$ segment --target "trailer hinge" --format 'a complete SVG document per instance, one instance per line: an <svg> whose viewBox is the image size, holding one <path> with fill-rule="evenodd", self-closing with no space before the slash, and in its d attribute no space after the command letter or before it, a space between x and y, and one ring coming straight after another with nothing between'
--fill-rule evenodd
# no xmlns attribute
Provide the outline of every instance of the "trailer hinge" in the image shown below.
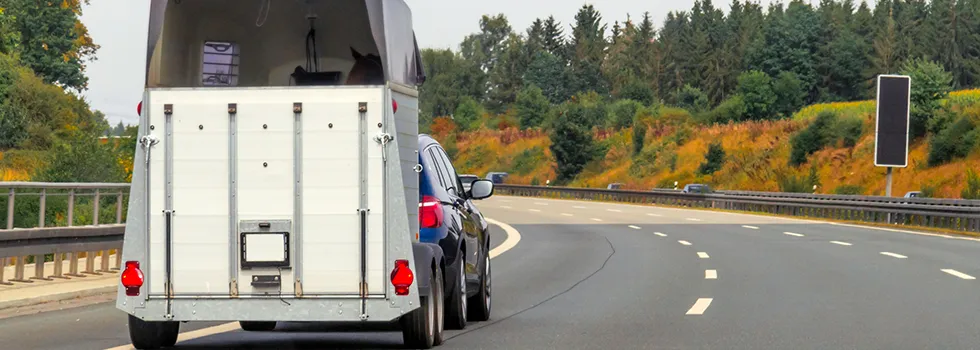
<svg viewBox="0 0 980 350"><path fill-rule="evenodd" d="M237 298L239 294L237 279L233 279L230 283L230 296L234 298Z"/></svg>
<svg viewBox="0 0 980 350"><path fill-rule="evenodd" d="M302 285L301 280L297 279L294 283L294 290L296 297L302 297L303 295Z"/></svg>
<svg viewBox="0 0 980 350"><path fill-rule="evenodd" d="M368 295L368 286L367 282L361 282L360 285L360 295L362 298L366 298Z"/></svg>

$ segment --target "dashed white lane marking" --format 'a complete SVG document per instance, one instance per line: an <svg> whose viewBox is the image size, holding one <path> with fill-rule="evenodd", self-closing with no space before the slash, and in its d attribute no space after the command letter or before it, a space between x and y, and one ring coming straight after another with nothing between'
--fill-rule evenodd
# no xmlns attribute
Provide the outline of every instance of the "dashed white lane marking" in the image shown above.
<svg viewBox="0 0 980 350"><path fill-rule="evenodd" d="M654 232L655 235L662 237L666 237L669 235L659 232Z"/></svg>
<svg viewBox="0 0 980 350"><path fill-rule="evenodd" d="M630 225L627 227L637 230L643 229L641 227L633 225Z"/></svg>
<svg viewBox="0 0 980 350"><path fill-rule="evenodd" d="M693 245L689 242L684 240L680 240L677 242L683 245L688 246Z"/></svg>
<svg viewBox="0 0 980 350"><path fill-rule="evenodd" d="M972 276L963 273L952 269L943 269L940 271L942 271L948 274L967 280L975 280L976 278Z"/></svg>
<svg viewBox="0 0 980 350"><path fill-rule="evenodd" d="M501 202L508 203L513 202L510 200L502 199L498 200Z"/></svg>
<svg viewBox="0 0 980 350"><path fill-rule="evenodd" d="M616 209L607 209L607 211L611 212L615 212L620 213L622 212L622 210Z"/></svg>
<svg viewBox="0 0 980 350"><path fill-rule="evenodd" d="M529 211L534 212L541 212L541 210L535 209L529 209Z"/></svg>
<svg viewBox="0 0 980 350"><path fill-rule="evenodd" d="M879 254L892 257L900 259L905 259L908 257L906 256L894 253L888 252L882 252Z"/></svg>
<svg viewBox="0 0 980 350"><path fill-rule="evenodd" d="M850 243L838 241L832 241L829 243L831 243L844 246L851 246L852 244Z"/></svg>
<svg viewBox="0 0 980 350"><path fill-rule="evenodd" d="M709 255L705 252L697 252L698 257L704 259L708 259L709 257Z"/></svg>
<svg viewBox="0 0 980 350"><path fill-rule="evenodd" d="M501 208L508 209L512 209L512 207L508 206L500 206Z"/></svg>
<svg viewBox="0 0 980 350"><path fill-rule="evenodd" d="M533 204L541 206L545 206L549 205L546 203L540 202L536 202Z"/></svg>
<svg viewBox="0 0 980 350"><path fill-rule="evenodd" d="M805 237L803 236L805 235L796 233L790 232L784 232L785 235L793 236L798 237Z"/></svg>
<svg viewBox="0 0 980 350"><path fill-rule="evenodd" d="M710 305L713 299L711 298L699 298L691 308L687 311L686 315L702 315Z"/></svg>
<svg viewBox="0 0 980 350"><path fill-rule="evenodd" d="M592 218L591 220L598 222L604 221L603 220L596 218Z"/></svg>
<svg viewBox="0 0 980 350"><path fill-rule="evenodd" d="M709 279L713 280L718 278L717 271L713 269L708 269L710 270L705 270L705 279Z"/></svg>
<svg viewBox="0 0 980 350"><path fill-rule="evenodd" d="M582 206L573 206L573 208L578 209L586 209L586 207Z"/></svg>
<svg viewBox="0 0 980 350"><path fill-rule="evenodd" d="M658 214L648 213L647 216L656 217L660 217L663 215Z"/></svg>
<svg viewBox="0 0 980 350"><path fill-rule="evenodd" d="M701 221L701 219L693 218L686 218L686 220L691 221Z"/></svg>
<svg viewBox="0 0 980 350"><path fill-rule="evenodd" d="M756 230L760 229L759 228L759 227L747 225L742 225L743 228L751 229Z"/></svg>
<svg viewBox="0 0 980 350"><path fill-rule="evenodd" d="M563 216L572 217L573 215L574 214L566 213L562 213L561 215Z"/></svg>

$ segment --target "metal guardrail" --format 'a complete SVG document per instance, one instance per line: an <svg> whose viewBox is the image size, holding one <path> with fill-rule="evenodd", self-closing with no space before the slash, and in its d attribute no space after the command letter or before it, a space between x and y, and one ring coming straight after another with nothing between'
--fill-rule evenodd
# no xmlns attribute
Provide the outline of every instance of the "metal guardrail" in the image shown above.
<svg viewBox="0 0 980 350"><path fill-rule="evenodd" d="M49 183L27 182L0 182L0 191L7 194L0 197L0 208L6 206L6 216L0 231L0 284L9 286L12 282L31 283L35 280L50 280L57 278L82 277L114 272L120 268L123 234L125 229L124 218L130 185L107 183ZM33 261L35 266L34 277L25 278L25 265ZM4 270L9 265L14 265L14 277L8 281L4 279ZM53 266L53 275L45 276L45 270L49 257ZM85 266L83 271L79 271L79 262L84 254ZM67 256L69 267L68 273L63 272L64 260ZM115 266L110 268L110 258L115 250ZM96 271L95 262L97 256L101 256L100 268ZM115 211L111 216L105 208L114 206Z"/></svg>
<svg viewBox="0 0 980 350"><path fill-rule="evenodd" d="M900 225L908 225L976 233L980 232L980 201L970 200L833 195L736 191L719 191L706 194L686 193L677 190L661 189L649 191L614 190L605 189L533 186L499 184L494 187L496 193L521 196L609 201L667 205L697 208L708 208L754 212L791 216Z"/></svg>

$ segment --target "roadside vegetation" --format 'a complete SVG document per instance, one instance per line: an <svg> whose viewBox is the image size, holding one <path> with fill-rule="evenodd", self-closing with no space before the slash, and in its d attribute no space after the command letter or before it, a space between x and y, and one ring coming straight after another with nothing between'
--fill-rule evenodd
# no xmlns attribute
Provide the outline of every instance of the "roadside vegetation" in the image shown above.
<svg viewBox="0 0 980 350"><path fill-rule="evenodd" d="M883 194L885 169L874 167L875 77L880 74L911 75L910 167L896 170L893 195L915 190L937 197L974 197L971 187L980 169L980 103L980 67L975 64L980 47L980 8L968 2L939 0L923 3L909 0L881 1L873 9L865 3L831 0L813 3L797 0L764 8L755 2L734 0L727 14L709 1L699 1L688 11L671 12L657 29L648 14L607 22L593 6L583 5L569 26L550 18L537 20L524 31L513 30L503 14L482 17L479 32L466 37L457 50L425 50L423 56L429 79L422 92L420 127L450 147L461 171L483 176L487 171L508 171L513 183L602 187L615 182L634 189L667 188L694 182L707 183L721 189L858 194ZM953 46L978 50L952 50Z"/></svg>

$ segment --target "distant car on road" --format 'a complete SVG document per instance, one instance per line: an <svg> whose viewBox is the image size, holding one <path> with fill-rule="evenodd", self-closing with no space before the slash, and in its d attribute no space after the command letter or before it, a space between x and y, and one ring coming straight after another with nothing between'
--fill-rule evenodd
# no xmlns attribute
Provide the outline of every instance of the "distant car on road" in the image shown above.
<svg viewBox="0 0 980 350"><path fill-rule="evenodd" d="M702 184L687 184L682 191L684 193L712 193L710 186Z"/></svg>
<svg viewBox="0 0 980 350"><path fill-rule="evenodd" d="M612 183L607 186L607 189L614 190L620 189L621 188L623 184L621 183Z"/></svg>
<svg viewBox="0 0 980 350"><path fill-rule="evenodd" d="M459 179L461 180L463 187L465 191L469 191L473 182L480 179L477 175L467 174L462 174L464 175L459 175Z"/></svg>
<svg viewBox="0 0 980 350"><path fill-rule="evenodd" d="M909 191L911 192L907 192L904 196L904 198L921 198L926 197L919 191Z"/></svg>
<svg viewBox="0 0 980 350"><path fill-rule="evenodd" d="M486 175L486 179L491 181L495 184L502 184L508 176L509 174L505 172L491 172Z"/></svg>

